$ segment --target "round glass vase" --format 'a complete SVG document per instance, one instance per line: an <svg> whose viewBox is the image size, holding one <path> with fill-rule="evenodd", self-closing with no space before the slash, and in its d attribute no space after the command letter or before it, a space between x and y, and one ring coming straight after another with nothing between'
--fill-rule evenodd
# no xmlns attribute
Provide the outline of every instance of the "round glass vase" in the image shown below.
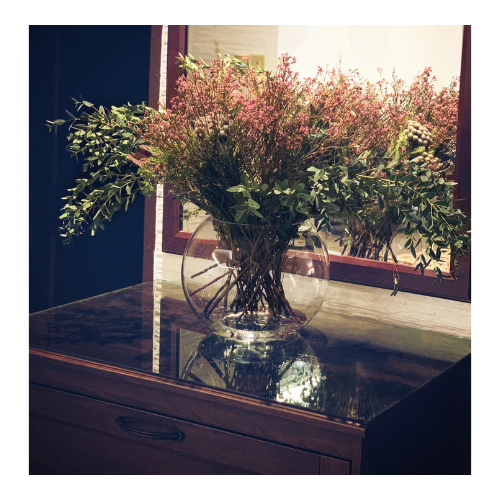
<svg viewBox="0 0 500 500"><path fill-rule="evenodd" d="M328 252L320 233L316 232L312 224L304 223L285 226L277 225L253 225L223 222L208 216L192 235L185 250L182 263L182 284L187 301L195 315L219 335L246 342L266 342L285 338L296 332L312 319L321 306L326 295L329 278L329 263Z"/></svg>

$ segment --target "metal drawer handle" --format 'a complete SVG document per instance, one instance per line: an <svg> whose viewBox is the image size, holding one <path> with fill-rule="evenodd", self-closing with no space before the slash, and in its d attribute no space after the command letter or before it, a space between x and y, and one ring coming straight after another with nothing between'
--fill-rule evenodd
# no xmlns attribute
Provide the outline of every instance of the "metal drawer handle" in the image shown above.
<svg viewBox="0 0 500 500"><path fill-rule="evenodd" d="M152 439L165 440L172 440L179 441L184 440L185 436L183 432L177 431L170 433L151 432L145 431L131 427L126 421L127 417L120 416L116 419L116 423L126 431L132 434Z"/></svg>

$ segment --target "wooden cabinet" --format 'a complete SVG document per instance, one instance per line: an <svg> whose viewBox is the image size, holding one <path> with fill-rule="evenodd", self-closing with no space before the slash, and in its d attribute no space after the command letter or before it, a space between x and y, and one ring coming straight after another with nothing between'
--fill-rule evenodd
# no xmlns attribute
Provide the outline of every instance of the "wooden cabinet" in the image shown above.
<svg viewBox="0 0 500 500"><path fill-rule="evenodd" d="M80 474L186 474L192 473L219 474L239 474L256 473L279 474L319 474L321 463L329 473L349 472L349 463L325 457L312 453L198 424L60 391L32 385L30 389L31 414L30 432L39 439L32 439L32 469L51 468L55 473Z"/></svg>
<svg viewBox="0 0 500 500"><path fill-rule="evenodd" d="M262 414L259 404L243 419L244 406L241 401L235 401L232 417L226 412L218 418L219 406L230 405L230 399L217 406L209 390L205 400L200 392L186 387L172 387L172 393L168 392L169 383L155 386L150 377L137 375L137 380L131 381L132 373L121 373L117 368L92 366L76 359L72 361L67 357L51 354L45 360L42 353L31 353L30 410L30 473L37 474L295 474L301 475L320 474L350 474L351 460L340 459L286 444L287 427L292 425L298 433L300 425L295 416L289 424L283 419L282 433L270 409ZM191 419L166 417L165 413L174 413L188 418L191 405L199 407L191 416L210 425L198 423ZM32 381L48 382L47 377L53 377L56 372L61 372L51 380L56 389L47 387ZM237 418L229 431L220 426L229 422L229 418ZM307 444L298 435L291 440L299 444ZM122 390L129 392L129 398L119 398ZM86 396L75 394L74 390L85 392ZM262 426L258 433L255 426ZM126 404L117 404L121 399Z"/></svg>
<svg viewBox="0 0 500 500"><path fill-rule="evenodd" d="M469 474L470 466L470 343L463 339L431 333L409 331L374 322L357 322L330 315L316 320L316 328L301 332L305 348L271 369L269 363L237 366L238 376L203 347L207 334L197 331L197 322L183 300L167 295L157 315L153 307L153 286L145 284L32 315L30 325L30 474L285 474L289 475L406 474ZM212 371L200 370L203 363ZM364 333L370 332L369 343Z"/></svg>

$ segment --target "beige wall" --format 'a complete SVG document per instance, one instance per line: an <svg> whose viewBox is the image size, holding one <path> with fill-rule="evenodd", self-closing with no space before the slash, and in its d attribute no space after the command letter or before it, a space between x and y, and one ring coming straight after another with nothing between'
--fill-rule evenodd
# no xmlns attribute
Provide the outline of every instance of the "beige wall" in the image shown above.
<svg viewBox="0 0 500 500"><path fill-rule="evenodd" d="M343 70L358 69L362 75L370 79L378 78L377 67L382 68L385 75L389 76L395 67L398 76L409 82L413 80L414 76L426 66L431 66L438 79L437 87L446 86L454 76L459 76L463 27L459 25L447 26L355 26L311 25L307 26L271 25L190 25L188 31L188 51L196 57L200 57L209 63L218 53L236 55L265 55L265 69L273 69L280 54L287 53L298 58L295 67L302 77L314 76L318 66L335 65L340 62Z"/></svg>
<svg viewBox="0 0 500 500"><path fill-rule="evenodd" d="M440 88L448 84L452 79L460 74L462 39L463 26L278 26L278 53L287 52L297 58L297 71L303 76L313 76L316 72L317 66L335 65L340 61L343 70L358 69L362 75L370 79L378 78L377 67L382 68L385 75L390 76L394 67L398 76L411 83L416 73L430 65L438 79L436 85Z"/></svg>

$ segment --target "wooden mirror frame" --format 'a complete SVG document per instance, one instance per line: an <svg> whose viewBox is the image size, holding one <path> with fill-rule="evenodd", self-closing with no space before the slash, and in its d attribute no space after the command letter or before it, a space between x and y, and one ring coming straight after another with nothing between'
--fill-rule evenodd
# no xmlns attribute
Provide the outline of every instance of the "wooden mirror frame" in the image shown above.
<svg viewBox="0 0 500 500"><path fill-rule="evenodd" d="M454 178L458 184L455 197L460 200L456 203L466 214L471 215L471 25L466 25L463 30L463 38L460 83L458 128L457 135L457 154ZM398 264L397 269L400 275L399 290L464 301L470 301L470 256L461 260L460 279L445 279L441 285L432 270L426 269L423 276L419 271L415 272L413 266ZM394 264L353 257L330 255L330 278L334 280L389 289L393 289L393 280ZM165 196L163 207L163 234L162 249L164 253L182 254L192 233L180 230L180 203L169 196ZM184 25L169 25L168 34L167 63L167 105L175 94L175 82L182 72L176 64L175 59L179 53L186 54L188 26ZM152 279L153 273L152 269L154 245L155 211L154 199L146 203L145 232L144 278ZM159 77L154 77L160 71L161 27L152 26L152 35L150 105L157 107L157 102L151 102L151 96L158 95ZM156 39L160 27L160 44Z"/></svg>

